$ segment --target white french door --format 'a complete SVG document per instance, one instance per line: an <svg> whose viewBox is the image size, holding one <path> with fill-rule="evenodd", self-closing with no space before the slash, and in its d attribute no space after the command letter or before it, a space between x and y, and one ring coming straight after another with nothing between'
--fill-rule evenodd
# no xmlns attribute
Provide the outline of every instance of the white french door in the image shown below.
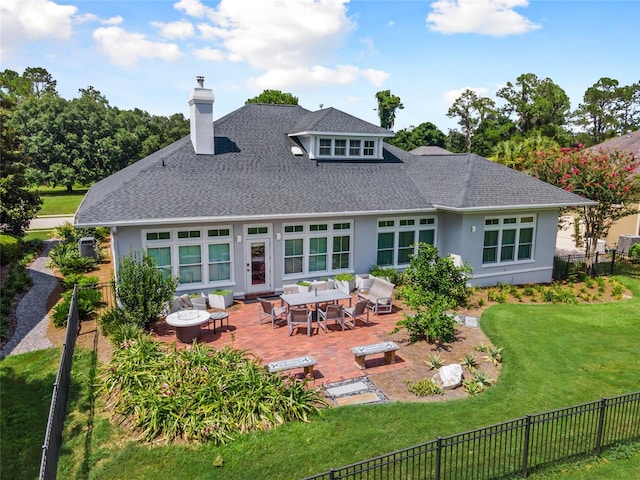
<svg viewBox="0 0 640 480"><path fill-rule="evenodd" d="M257 238L255 239L249 239L245 243L246 247L245 251L246 275L246 292L250 294L254 293L267 292L273 291L272 274L272 261L271 242L270 238Z"/></svg>

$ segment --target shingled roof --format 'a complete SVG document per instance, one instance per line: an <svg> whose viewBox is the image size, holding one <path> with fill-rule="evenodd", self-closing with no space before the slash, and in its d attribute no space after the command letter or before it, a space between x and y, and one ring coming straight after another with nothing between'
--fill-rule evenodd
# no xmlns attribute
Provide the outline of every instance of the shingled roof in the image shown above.
<svg viewBox="0 0 640 480"><path fill-rule="evenodd" d="M265 219L319 215L352 215L454 209L489 210L498 207L516 208L569 206L591 203L583 198L472 154L416 156L385 143L383 159L370 161L320 161L292 154L291 147L300 145L289 133L306 131L357 132L382 135L387 131L334 109L311 112L299 106L248 104L214 122L215 155L196 155L188 136L93 185L76 213L75 224L90 226L144 225L181 222L192 223L226 219Z"/></svg>

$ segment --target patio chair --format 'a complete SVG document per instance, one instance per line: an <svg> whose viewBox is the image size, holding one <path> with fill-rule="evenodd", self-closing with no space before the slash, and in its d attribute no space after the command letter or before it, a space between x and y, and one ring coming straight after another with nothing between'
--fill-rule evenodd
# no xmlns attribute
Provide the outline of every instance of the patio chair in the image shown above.
<svg viewBox="0 0 640 480"><path fill-rule="evenodd" d="M320 326L323 322L324 324L323 328L327 333L327 321L333 321L337 324L341 326L342 331L346 330L345 329L345 322L343 306L339 304L328 304L324 310L318 310L318 322Z"/></svg>
<svg viewBox="0 0 640 480"><path fill-rule="evenodd" d="M275 328L275 324L280 321L286 321L287 307L276 307L273 302L260 298L258 300L261 305L259 312L259 324L262 324L265 319L271 320L272 328Z"/></svg>
<svg viewBox="0 0 640 480"><path fill-rule="evenodd" d="M312 322L312 312L305 308L293 307L289 309L289 313L287 317L288 332L289 336L292 334L294 328L299 328L299 326L304 325L306 326L308 336L311 336Z"/></svg>
<svg viewBox="0 0 640 480"><path fill-rule="evenodd" d="M283 285L283 294L297 294L299 291L298 287L296 284L292 284L290 285Z"/></svg>
<svg viewBox="0 0 640 480"><path fill-rule="evenodd" d="M369 326L369 310L367 307L368 300L360 300L352 307L343 307L345 318L345 323L347 324L351 324L352 328L356 328L357 319L361 319ZM346 317L350 317L352 319L350 321L346 319Z"/></svg>

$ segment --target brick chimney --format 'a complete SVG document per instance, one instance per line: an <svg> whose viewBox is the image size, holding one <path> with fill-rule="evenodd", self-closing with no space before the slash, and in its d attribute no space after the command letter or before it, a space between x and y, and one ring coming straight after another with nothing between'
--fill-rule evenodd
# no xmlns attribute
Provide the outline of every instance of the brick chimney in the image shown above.
<svg viewBox="0 0 640 480"><path fill-rule="evenodd" d="M196 154L214 154L213 111L212 106L214 102L214 96L212 90L204 88L204 76L195 77L199 86L194 88L189 102L190 108L190 136Z"/></svg>

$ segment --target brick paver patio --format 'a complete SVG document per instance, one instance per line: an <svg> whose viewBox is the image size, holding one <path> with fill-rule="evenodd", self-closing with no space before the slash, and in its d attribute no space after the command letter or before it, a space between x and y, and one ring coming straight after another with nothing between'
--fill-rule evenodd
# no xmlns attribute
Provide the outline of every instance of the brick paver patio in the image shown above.
<svg viewBox="0 0 640 480"><path fill-rule="evenodd" d="M356 329L342 331L339 325L329 324L327 333L317 329L317 323L313 322L313 335L308 337L305 328L294 330L292 336L288 335L286 323L273 329L270 323L258 324L258 314L261 304L255 300L237 301L225 311L229 312L228 326L216 327L216 332L203 325L201 342L218 349L229 344L235 348L249 351L258 357L263 365L269 362L310 355L318 362L314 371L316 382L329 383L365 376L369 373L379 373L396 370L400 372L409 365L409 360L403 358L402 348L397 352L395 364L386 365L382 354L367 357L366 362L367 370L359 370L355 364L351 347L378 343L391 339L390 333L397 321L402 318L402 308L397 301L392 313L377 315L370 313L368 326L359 321ZM154 334L161 341L172 342L176 341L174 328L160 321L153 329ZM279 306L279 299L270 298Z"/></svg>

